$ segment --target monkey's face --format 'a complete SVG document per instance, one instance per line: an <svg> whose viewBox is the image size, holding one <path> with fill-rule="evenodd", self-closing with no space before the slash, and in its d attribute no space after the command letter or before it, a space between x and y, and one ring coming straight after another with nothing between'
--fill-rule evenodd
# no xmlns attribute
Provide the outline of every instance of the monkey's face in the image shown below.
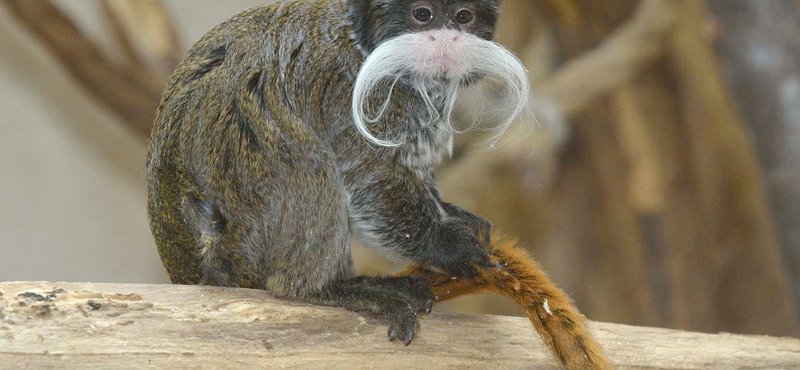
<svg viewBox="0 0 800 370"><path fill-rule="evenodd" d="M377 122L388 105L394 86L400 83L410 87L418 93L427 112L417 119L424 124L449 124L459 90L489 75L505 88L509 108L500 112L509 117L499 126L498 137L527 106L530 88L525 68L514 54L491 40L494 34L499 10L499 0L348 0L349 10L353 23L353 39L367 55L356 80L353 98L353 114L356 126L367 139L381 146L395 146L401 144L375 138L366 127L366 123ZM368 117L366 113L370 95L377 91L387 91L376 87L389 85L384 106L372 110L374 117Z"/></svg>
<svg viewBox="0 0 800 370"><path fill-rule="evenodd" d="M349 11L354 24L354 35L361 48L367 52L372 52L378 45L387 40L405 34L441 30L451 30L475 35L486 40L493 40L499 11L500 0L348 0Z"/></svg>

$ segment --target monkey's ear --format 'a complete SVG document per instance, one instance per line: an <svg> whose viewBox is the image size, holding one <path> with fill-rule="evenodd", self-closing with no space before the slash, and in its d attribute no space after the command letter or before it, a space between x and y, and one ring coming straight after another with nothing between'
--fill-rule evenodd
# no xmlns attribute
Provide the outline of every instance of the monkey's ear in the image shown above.
<svg viewBox="0 0 800 370"><path fill-rule="evenodd" d="M368 18L371 6L372 0L347 0L347 4L348 10L350 17L355 18L359 18L363 19Z"/></svg>
<svg viewBox="0 0 800 370"><path fill-rule="evenodd" d="M371 52L377 46L373 21L375 17L373 5L373 0L347 0L348 11L352 24L353 39L364 51Z"/></svg>
<svg viewBox="0 0 800 370"><path fill-rule="evenodd" d="M347 4L349 9L352 9L353 7L362 8L368 8L371 2L371 0L347 0Z"/></svg>
<svg viewBox="0 0 800 370"><path fill-rule="evenodd" d="M491 4L491 6L495 8L499 8L503 6L506 1L504 0L487 0L487 2Z"/></svg>

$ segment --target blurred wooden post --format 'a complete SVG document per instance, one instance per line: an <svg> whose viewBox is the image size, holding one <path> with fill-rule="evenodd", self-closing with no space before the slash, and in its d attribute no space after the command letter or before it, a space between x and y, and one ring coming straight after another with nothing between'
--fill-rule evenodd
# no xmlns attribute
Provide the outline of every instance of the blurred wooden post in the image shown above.
<svg viewBox="0 0 800 370"><path fill-rule="evenodd" d="M705 28L706 35L719 56L720 68L726 77L725 82L740 107L740 112L745 121L748 137L755 145L760 164L765 175L765 186L776 225L776 232L780 247L783 251L782 259L795 295L795 308L800 307L800 219L800 124L800 43L796 43L800 28L800 2L793 0L784 0L755 2L748 0L707 0L713 19ZM794 310L800 320L800 309Z"/></svg>
<svg viewBox="0 0 800 370"><path fill-rule="evenodd" d="M674 245L676 258L671 262L681 270L675 272L675 279L686 279L699 269L709 269L711 279L678 280L675 299L682 304L675 321L678 327L690 327L710 330L722 326L738 332L761 332L785 334L798 334L797 324L782 268L772 217L766 201L762 174L742 119L723 83L717 60L704 31L709 20L704 0L679 0L673 6L682 13L672 40L670 58L677 83L681 91L679 102L692 155L687 162L693 170L703 222L707 227L697 245ZM705 306L707 313L698 316L698 308ZM767 311L760 302L771 302Z"/></svg>

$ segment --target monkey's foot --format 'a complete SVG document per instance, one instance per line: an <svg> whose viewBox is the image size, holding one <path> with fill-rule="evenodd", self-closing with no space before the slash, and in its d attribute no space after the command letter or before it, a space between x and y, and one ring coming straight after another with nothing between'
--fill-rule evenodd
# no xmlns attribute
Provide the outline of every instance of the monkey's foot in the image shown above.
<svg viewBox="0 0 800 370"><path fill-rule="evenodd" d="M339 282L331 290L338 298L339 302L346 308L358 312L368 312L389 319L388 333L390 341L398 339L407 345L411 343L419 328L419 324L416 316L418 312L430 313L435 297L425 279L416 277L355 277L357 278Z"/></svg>
<svg viewBox="0 0 800 370"><path fill-rule="evenodd" d="M430 313L436 298L430 288L430 284L426 278L414 277L379 277L381 278L370 279L366 284L376 289L381 289L394 294L400 299L408 303L412 308L415 313L421 312Z"/></svg>

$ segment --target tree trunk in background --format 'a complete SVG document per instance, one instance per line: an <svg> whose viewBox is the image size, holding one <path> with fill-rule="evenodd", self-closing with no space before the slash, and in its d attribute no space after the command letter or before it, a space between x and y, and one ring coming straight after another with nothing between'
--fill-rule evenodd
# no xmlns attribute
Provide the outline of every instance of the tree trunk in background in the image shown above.
<svg viewBox="0 0 800 370"><path fill-rule="evenodd" d="M616 128L619 113L615 106L617 98L614 94L595 103L572 120L574 139L564 157L576 156L568 160L563 159L562 165L581 163L588 172L582 185L586 187L581 193L588 195L579 207L560 210L560 204L552 204L551 213L567 212L571 215L564 218L566 222L559 232L567 234L576 232L568 222L577 214L588 212L592 216L583 230L587 234L574 252L583 256L581 265L575 267L581 278L573 277L580 285L576 300L585 302L587 314L606 318L613 321L635 323L639 325L665 325L661 319L650 272L648 257L644 248L646 237L641 231L635 205L628 201L628 159ZM596 47L635 11L637 0L618 0L580 0L575 1L544 1L554 20L554 34L564 61L578 57L583 53ZM568 177L561 177L553 190L569 189L561 184L576 181ZM551 239L552 248L557 248L561 238ZM556 198L566 198L571 196L566 194ZM571 259L567 254L561 258ZM563 174L575 173L568 170Z"/></svg>
<svg viewBox="0 0 800 370"><path fill-rule="evenodd" d="M796 305L800 307L800 106L800 2L792 0L754 1L742 0L709 0L710 9L718 22L716 46L727 85L731 88L754 141L764 172L771 209L774 215L785 267L789 274Z"/></svg>

